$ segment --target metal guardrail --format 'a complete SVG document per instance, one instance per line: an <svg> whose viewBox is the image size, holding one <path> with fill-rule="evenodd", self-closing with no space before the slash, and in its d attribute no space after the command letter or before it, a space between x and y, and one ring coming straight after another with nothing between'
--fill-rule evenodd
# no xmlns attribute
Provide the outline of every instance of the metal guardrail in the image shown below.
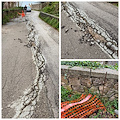
<svg viewBox="0 0 120 120"><path fill-rule="evenodd" d="M40 11L40 16L48 16L52 18L54 18L58 20L59 20L59 17L55 16L51 14L50 14Z"/></svg>

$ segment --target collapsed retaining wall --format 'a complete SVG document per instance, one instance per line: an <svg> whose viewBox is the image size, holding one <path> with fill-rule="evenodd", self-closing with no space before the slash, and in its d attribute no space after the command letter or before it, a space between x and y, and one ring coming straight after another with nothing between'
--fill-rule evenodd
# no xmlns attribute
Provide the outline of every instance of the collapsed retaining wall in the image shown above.
<svg viewBox="0 0 120 120"><path fill-rule="evenodd" d="M61 68L61 85L67 89L79 92L80 93L89 93L91 91L92 93L96 93L101 96L108 100L112 101L113 100L116 98L118 98L118 71L105 68L103 69L99 69L93 70L91 69L78 67L68 68L68 66L62 65ZM107 75L106 73L107 71Z"/></svg>
<svg viewBox="0 0 120 120"><path fill-rule="evenodd" d="M113 58L117 59L118 57L118 42L111 37L106 30L101 27L95 23L95 21L89 18L85 12L76 8L73 4L68 2L69 3L62 3L62 10L64 10L66 14L67 12L68 17L70 17L76 24L80 29L80 30L84 32L84 36L83 34L81 41L88 42L90 42L90 45L96 44L112 58ZM85 41L84 41L86 38L87 36L87 40Z"/></svg>

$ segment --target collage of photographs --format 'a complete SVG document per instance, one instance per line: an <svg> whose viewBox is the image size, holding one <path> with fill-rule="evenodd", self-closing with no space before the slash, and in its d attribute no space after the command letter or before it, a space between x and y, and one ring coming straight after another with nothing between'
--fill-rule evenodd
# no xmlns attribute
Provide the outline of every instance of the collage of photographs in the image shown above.
<svg viewBox="0 0 120 120"><path fill-rule="evenodd" d="M86 1L82 0L72 1L64 1L60 0L56 1L49 1L45 0L41 1L11 1L1 1L1 119L18 119L22 118L31 119L43 119L41 118L49 119L68 119L79 118L96 119L100 118L105 119L119 119L119 79L119 27L119 1L108 1L103 0L99 1Z"/></svg>

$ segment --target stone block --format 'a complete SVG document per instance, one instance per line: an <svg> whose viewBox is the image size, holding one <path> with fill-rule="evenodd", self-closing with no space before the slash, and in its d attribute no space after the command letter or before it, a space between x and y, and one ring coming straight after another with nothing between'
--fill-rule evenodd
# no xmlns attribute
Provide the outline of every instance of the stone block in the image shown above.
<svg viewBox="0 0 120 120"><path fill-rule="evenodd" d="M103 79L101 78L92 78L93 84L95 86L103 85Z"/></svg>
<svg viewBox="0 0 120 120"><path fill-rule="evenodd" d="M91 87L92 83L91 78L80 78L80 84L84 86Z"/></svg>
<svg viewBox="0 0 120 120"><path fill-rule="evenodd" d="M75 91L82 93L84 92L84 87L80 85L72 85L72 89Z"/></svg>
<svg viewBox="0 0 120 120"><path fill-rule="evenodd" d="M69 84L74 85L80 85L80 80L77 78L69 78Z"/></svg>
<svg viewBox="0 0 120 120"><path fill-rule="evenodd" d="M118 83L114 85L114 89L117 90L118 90Z"/></svg>
<svg viewBox="0 0 120 120"><path fill-rule="evenodd" d="M66 83L64 84L68 84L68 80L64 78L66 77L65 76L61 76L61 82Z"/></svg>
<svg viewBox="0 0 120 120"><path fill-rule="evenodd" d="M94 93L98 91L98 88L94 86L93 85L90 89L91 92Z"/></svg>

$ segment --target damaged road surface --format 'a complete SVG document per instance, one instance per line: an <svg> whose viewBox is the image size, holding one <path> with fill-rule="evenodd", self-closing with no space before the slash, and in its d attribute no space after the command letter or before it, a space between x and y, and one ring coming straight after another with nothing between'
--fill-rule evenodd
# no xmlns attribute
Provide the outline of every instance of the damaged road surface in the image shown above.
<svg viewBox="0 0 120 120"><path fill-rule="evenodd" d="M61 49L62 47L61 56L62 58L67 59L65 58L72 59L74 58L79 59L106 59L117 59L118 57L118 8L106 2L105 3L99 2L69 2L65 3L62 3L62 12L61 14L62 18L61 25L62 23L61 30ZM103 7L104 9L101 8Z"/></svg>
<svg viewBox="0 0 120 120"><path fill-rule="evenodd" d="M47 30L47 24L42 21L44 25L43 27L40 23L40 25L44 31L40 31L43 35L45 31L48 39L45 40L52 40L50 41L56 44L55 45L54 49L56 54L52 53L52 46L48 46L51 44L49 44L44 40L44 36L40 38L41 37L37 34L39 33L39 28L37 31L36 27L29 16L31 16L31 12L30 14L27 14L26 18L16 18L6 25L3 26L2 31L2 118L58 118L59 102L58 93L59 95L58 82L59 82L58 77L58 55L59 57L58 50L58 32L56 36L55 34L54 36L54 29L49 26L50 30L48 31L53 32L54 39L51 38L48 34L46 28ZM47 57L44 54L44 52L42 48L46 48L48 50L47 53L49 53Z"/></svg>

